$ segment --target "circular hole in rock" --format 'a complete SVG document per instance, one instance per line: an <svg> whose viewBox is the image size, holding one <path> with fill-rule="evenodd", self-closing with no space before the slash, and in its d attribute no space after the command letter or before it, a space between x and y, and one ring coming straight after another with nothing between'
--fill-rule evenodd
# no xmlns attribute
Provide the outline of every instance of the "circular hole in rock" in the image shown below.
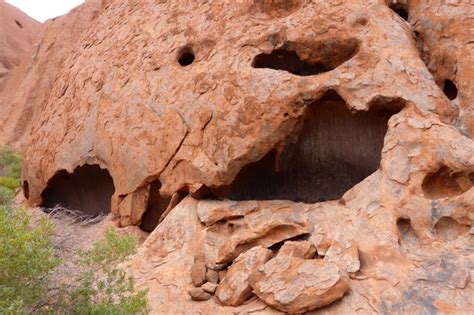
<svg viewBox="0 0 474 315"><path fill-rule="evenodd" d="M470 189L473 185L473 181L470 174L467 174L463 172L454 171L445 166L441 166L436 172L430 173L424 178L422 185L423 192L425 196L431 199L440 199L459 195Z"/></svg>
<svg viewBox="0 0 474 315"><path fill-rule="evenodd" d="M440 218L436 224L435 229L437 236L443 239L448 241L453 240L457 238L462 234L466 232L467 228L466 226L461 225L455 220L450 217L445 216L441 218Z"/></svg>
<svg viewBox="0 0 474 315"><path fill-rule="evenodd" d="M184 67L184 66L188 66L192 64L193 63L195 59L195 55L191 47L185 47L181 49L179 53L178 60L179 64Z"/></svg>
<svg viewBox="0 0 474 315"><path fill-rule="evenodd" d="M451 80L448 79L444 81L443 91L444 93L448 98L448 99L452 100L456 99L458 94L458 90L456 86Z"/></svg>

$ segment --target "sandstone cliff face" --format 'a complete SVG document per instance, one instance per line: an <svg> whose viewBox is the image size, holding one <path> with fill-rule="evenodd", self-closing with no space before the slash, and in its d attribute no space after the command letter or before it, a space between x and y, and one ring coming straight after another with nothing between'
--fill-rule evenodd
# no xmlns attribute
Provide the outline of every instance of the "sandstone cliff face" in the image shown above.
<svg viewBox="0 0 474 315"><path fill-rule="evenodd" d="M24 59L28 59L38 34L40 32L41 24L14 7L1 0L0 3L0 114L6 105L6 97L12 97L15 91L15 87L20 84L22 78L15 78L14 73Z"/></svg>
<svg viewBox="0 0 474 315"><path fill-rule="evenodd" d="M14 102L22 112L12 111L13 123L3 129L3 137L23 144L25 157L23 190L30 204L50 206L59 203L94 213L110 211L120 226L137 225L152 233L130 265L140 285L148 288L154 312L257 313L318 311L323 312L409 313L464 312L472 308L472 223L474 211L474 180L472 30L473 6L461 1L441 5L425 1L400 2L372 1L241 0L237 1L90 1L75 12L48 25L31 68ZM205 287L191 277L197 254L205 260L205 271L224 275ZM306 255L287 254L288 240L312 243L318 252ZM251 259L259 245L265 259ZM257 294L244 304L250 289Z"/></svg>
<svg viewBox="0 0 474 315"><path fill-rule="evenodd" d="M0 1L0 83L4 81L6 76L19 65L21 61L29 52L34 42L35 37L39 30L41 24L14 7L3 1Z"/></svg>
<svg viewBox="0 0 474 315"><path fill-rule="evenodd" d="M25 60L14 73L14 77L0 94L0 142L9 144L20 149L24 144L30 128L34 122L35 113L44 107L51 94L53 83L57 81L64 66L64 61L69 57L72 50L84 30L90 26L90 22L97 16L105 4L101 1L87 1L84 5L73 10L68 15L47 21L42 25L41 32L38 36L38 41L32 52L26 56Z"/></svg>

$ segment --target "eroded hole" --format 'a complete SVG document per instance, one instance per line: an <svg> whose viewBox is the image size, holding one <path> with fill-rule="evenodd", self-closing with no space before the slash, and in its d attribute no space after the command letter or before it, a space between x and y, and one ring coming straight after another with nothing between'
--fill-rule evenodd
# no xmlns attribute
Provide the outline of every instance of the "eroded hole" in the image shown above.
<svg viewBox="0 0 474 315"><path fill-rule="evenodd" d="M320 74L334 69L354 56L357 52L359 45L358 41L353 38L348 40L331 40L321 43L317 43L313 45L304 45L288 42L283 47L274 50L270 53L263 53L256 56L252 63L252 67L257 68L266 68L276 70L282 70L300 76L307 76Z"/></svg>
<svg viewBox="0 0 474 315"><path fill-rule="evenodd" d="M412 227L410 219L404 218L399 218L397 221L397 226L399 233L399 244L406 243L406 242L411 243L415 243L416 241L416 235Z"/></svg>
<svg viewBox="0 0 474 315"><path fill-rule="evenodd" d="M195 56L193 51L191 47L185 47L181 49L178 55L178 61L181 66L187 66L191 65L194 61L195 60Z"/></svg>
<svg viewBox="0 0 474 315"><path fill-rule="evenodd" d="M423 179L422 188L425 196L431 199L439 199L459 195L470 189L474 185L473 181L472 174L467 174L463 172L454 171L443 165L438 171L429 174Z"/></svg>
<svg viewBox="0 0 474 315"><path fill-rule="evenodd" d="M400 5L398 4L394 4L389 7L393 10L393 11L403 19L406 21L408 21L409 15L408 11Z"/></svg>
<svg viewBox="0 0 474 315"><path fill-rule="evenodd" d="M15 20L16 25L20 28L23 29L23 25L17 20Z"/></svg>
<svg viewBox="0 0 474 315"><path fill-rule="evenodd" d="M49 180L46 189L41 193L42 201L41 206L50 209L58 206L69 209L78 211L84 215L94 217L103 214L109 213L111 209L111 198L115 191L113 180L107 169L101 169L99 165L89 165L87 164L76 168L72 174L64 170L59 171Z"/></svg>
<svg viewBox="0 0 474 315"><path fill-rule="evenodd" d="M159 191L161 184L158 180L151 183L150 189L150 193L146 210L142 217L140 228L144 231L151 232L155 229L159 222L161 216L167 208L172 197L162 197Z"/></svg>
<svg viewBox="0 0 474 315"><path fill-rule="evenodd" d="M28 180L27 182L26 180L22 182L22 188L23 194L26 199L29 199L29 185Z"/></svg>
<svg viewBox="0 0 474 315"><path fill-rule="evenodd" d="M452 100L456 99L458 94L458 90L456 86L451 80L448 79L444 81L443 91L444 93L448 98L448 99Z"/></svg>
<svg viewBox="0 0 474 315"><path fill-rule="evenodd" d="M172 196L164 196L160 194L161 183L158 181L153 181L150 186L150 193L146 210L142 217L140 227L143 231L151 233L174 207L187 196L187 191L182 191L178 192Z"/></svg>
<svg viewBox="0 0 474 315"><path fill-rule="evenodd" d="M304 0L254 0L250 10L251 14L259 13L263 13L270 17L275 18L281 18L289 15L299 9L303 4Z"/></svg>
<svg viewBox="0 0 474 315"><path fill-rule="evenodd" d="M287 143L284 150L279 152L272 150L259 161L249 164L242 169L228 189L228 198L235 200L260 200L279 199L310 203L322 201L339 199L346 191L361 181L379 168L384 138L387 130L387 121L394 112L392 106L389 110L382 108L365 112L351 113L343 99L335 91L330 91L320 100L315 102L306 109L303 125L295 143Z"/></svg>
<svg viewBox="0 0 474 315"><path fill-rule="evenodd" d="M450 217L445 216L439 219L435 226L435 230L438 237L442 238L444 240L453 240L457 238L469 230L469 228L460 224L455 220Z"/></svg>

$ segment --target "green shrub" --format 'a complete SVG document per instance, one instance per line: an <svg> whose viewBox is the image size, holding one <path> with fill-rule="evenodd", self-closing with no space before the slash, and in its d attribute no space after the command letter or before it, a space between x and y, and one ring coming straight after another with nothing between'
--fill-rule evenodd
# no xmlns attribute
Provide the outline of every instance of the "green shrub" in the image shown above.
<svg viewBox="0 0 474 315"><path fill-rule="evenodd" d="M45 289L45 285L44 280L46 275L59 264L59 260L54 256L54 250L52 240L53 227L48 221L42 220L34 229L30 225L30 218L25 211L21 209L9 210L5 207L0 207L0 313L12 314L26 312L29 307L33 306L44 293Z"/></svg>
<svg viewBox="0 0 474 315"><path fill-rule="evenodd" d="M132 236L120 236L112 229L107 230L104 239L95 243L91 249L80 253L77 265L80 270L79 275L64 274L64 278L71 280L72 285L60 289L58 294L47 291L47 276L62 262L55 255L53 244L53 224L46 219L42 220L34 227L30 225L30 217L24 209L10 209L15 190L20 186L21 156L4 146L0 146L0 314L26 314L32 312L54 314L113 314L127 315L148 313L148 303L145 291L135 291L133 278L115 266L136 252L137 242Z"/></svg>
<svg viewBox="0 0 474 315"><path fill-rule="evenodd" d="M8 147L0 144L0 175L13 178L19 181L21 176L21 171L22 159L20 154L15 152Z"/></svg>
<svg viewBox="0 0 474 315"><path fill-rule="evenodd" d="M110 228L106 231L104 239L95 243L92 248L84 252L80 252L81 259L80 264L84 266L94 268L98 267L105 270L116 264L124 261L127 257L136 253L137 241L133 236L127 235L120 236L113 228Z"/></svg>
<svg viewBox="0 0 474 315"><path fill-rule="evenodd" d="M12 200L14 196L14 192L8 188L1 186L0 187L0 207L9 208L11 204Z"/></svg>
<svg viewBox="0 0 474 315"><path fill-rule="evenodd" d="M137 244L135 239L131 236L119 236L113 228L106 231L104 239L95 243L91 249L80 253L80 258L78 264L84 270L76 280L77 286L68 293L63 305L63 312L70 314L144 314L148 313L149 308L146 295L146 291L135 292L134 283L133 278L120 269L116 265L123 261L129 256L135 253Z"/></svg>
<svg viewBox="0 0 474 315"><path fill-rule="evenodd" d="M0 187L4 187L14 191L19 188L20 184L20 180L12 177L0 176Z"/></svg>

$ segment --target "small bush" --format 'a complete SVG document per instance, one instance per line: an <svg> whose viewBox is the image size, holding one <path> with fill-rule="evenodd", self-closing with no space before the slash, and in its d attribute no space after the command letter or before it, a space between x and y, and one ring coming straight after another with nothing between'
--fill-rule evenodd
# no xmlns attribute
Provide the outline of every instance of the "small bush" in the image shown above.
<svg viewBox="0 0 474 315"><path fill-rule="evenodd" d="M0 186L0 207L9 208L11 204L12 200L14 196L14 192L6 187Z"/></svg>
<svg viewBox="0 0 474 315"><path fill-rule="evenodd" d="M137 243L136 239L129 235L119 236L114 229L111 228L106 231L104 239L95 243L91 249L80 253L81 259L80 264L92 268L98 267L104 270L108 270L111 266L124 261L127 257L136 253Z"/></svg>
<svg viewBox="0 0 474 315"><path fill-rule="evenodd" d="M29 307L33 306L44 293L45 289L44 279L49 272L58 265L60 261L54 256L54 250L52 240L53 227L48 221L42 220L37 227L32 228L30 225L30 218L25 211L21 209L9 210L4 207L0 207L0 314L5 313L10 314L26 312Z"/></svg>
<svg viewBox="0 0 474 315"><path fill-rule="evenodd" d="M72 282L69 286L48 290L55 283L48 283L48 275L62 262L55 255L53 244L53 224L45 218L34 226L30 225L30 217L24 209L10 209L15 190L20 186L21 156L4 146L0 146L0 314L23 314L32 313L59 314L94 314L127 315L148 313L148 303L145 291L135 291L133 278L115 266L136 252L136 240L131 236L120 236L112 229L107 230L104 240L96 242L91 249L80 253L77 265L80 271L79 276L68 274L63 275Z"/></svg>
<svg viewBox="0 0 474 315"><path fill-rule="evenodd" d="M137 245L136 239L131 236L120 236L112 228L106 231L104 239L95 243L91 249L80 253L80 257L78 265L84 270L76 280L77 286L68 293L63 304L63 308L62 312L70 314L127 314L144 314L148 313L149 307L146 295L146 291L135 292L134 283L133 278L120 269L116 265L123 261L129 256L135 253Z"/></svg>
<svg viewBox="0 0 474 315"><path fill-rule="evenodd" d="M19 188L20 184L20 180L12 177L0 176L0 186L3 187L7 188L13 191L14 191Z"/></svg>
<svg viewBox="0 0 474 315"><path fill-rule="evenodd" d="M21 171L22 159L20 154L15 152L8 147L0 144L0 175L3 176L10 177L19 181L21 176Z"/></svg>
<svg viewBox="0 0 474 315"><path fill-rule="evenodd" d="M21 165L22 161L21 156L5 146L0 145L0 206L8 207L10 206L16 190L18 189L20 185Z"/></svg>

